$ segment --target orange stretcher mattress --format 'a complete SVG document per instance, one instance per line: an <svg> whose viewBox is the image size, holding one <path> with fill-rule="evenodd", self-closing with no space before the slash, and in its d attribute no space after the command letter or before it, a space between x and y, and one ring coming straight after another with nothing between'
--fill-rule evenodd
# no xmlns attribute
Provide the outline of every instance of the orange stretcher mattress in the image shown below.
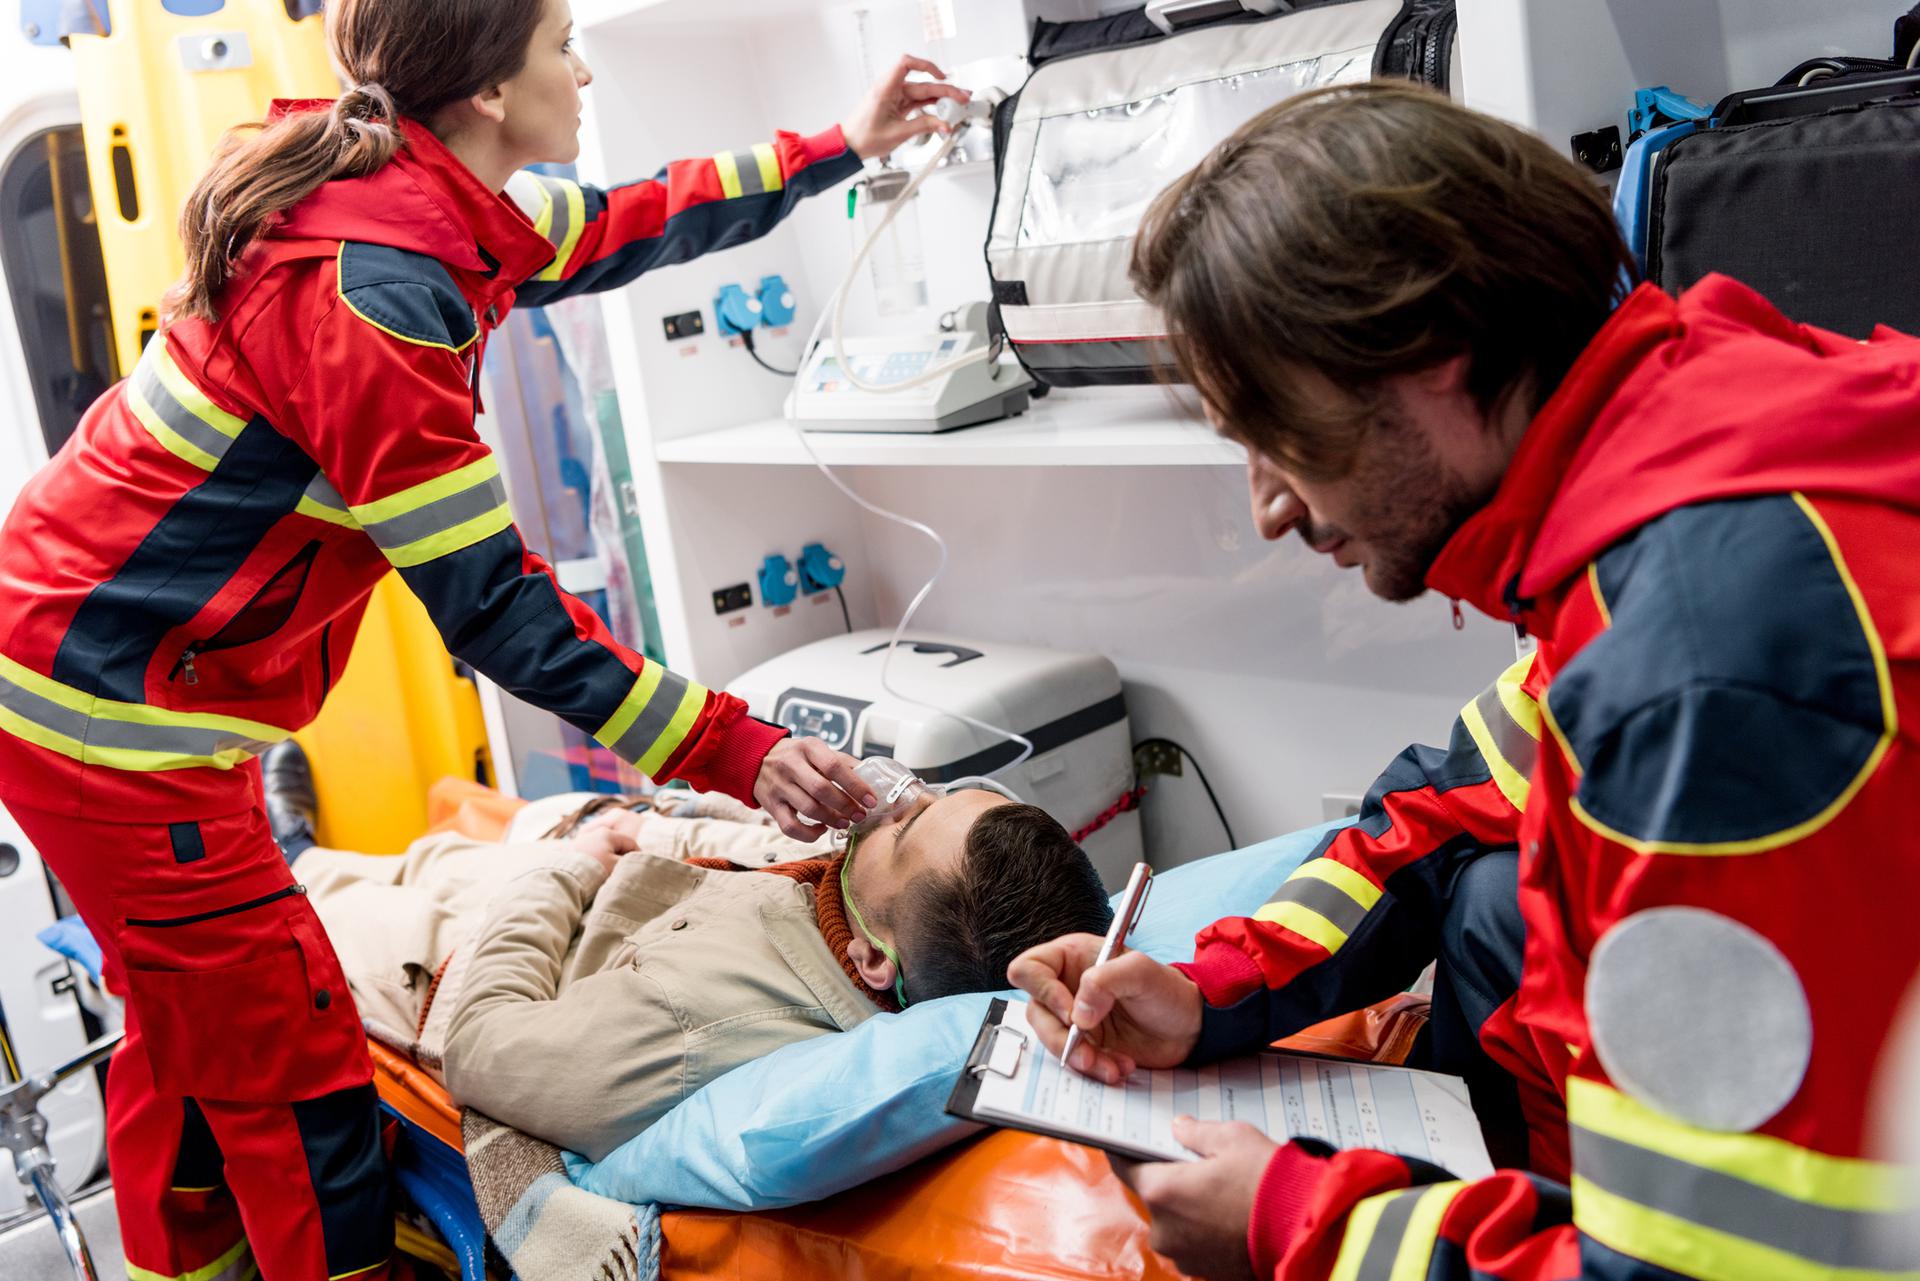
<svg viewBox="0 0 1920 1281"><path fill-rule="evenodd" d="M1179 1281L1184 1275L1148 1247L1148 1219L1098 1150L1012 1131L996 1131L930 1157L909 1168L810 1205L764 1212L672 1211L662 1216L662 1281L735 1281L747 1277L833 1277L856 1281L977 1281L981 1278L1037 1278L1067 1281ZM1280 1044L1290 1049L1384 1062L1401 1062L1424 1019L1425 999L1403 996L1310 1029ZM434 1078L391 1049L371 1042L378 1092L394 1109L456 1149L461 1147L459 1110ZM436 830L452 827L483 840L498 835L519 803L478 785L450 778L434 786L429 803Z"/></svg>

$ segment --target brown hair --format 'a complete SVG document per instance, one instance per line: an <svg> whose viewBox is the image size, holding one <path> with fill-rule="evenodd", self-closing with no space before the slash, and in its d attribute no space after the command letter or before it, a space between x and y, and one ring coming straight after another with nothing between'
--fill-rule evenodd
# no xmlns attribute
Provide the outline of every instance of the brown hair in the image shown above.
<svg viewBox="0 0 1920 1281"><path fill-rule="evenodd" d="M304 111L230 130L182 209L179 226L186 249L187 272L162 301L164 316L215 320L215 300L245 249L278 215L333 178L365 176L382 167L403 144L395 124L403 116L426 121L443 108L513 77L521 68L544 9L544 0L329 0L326 30L333 62L350 87L325 111Z"/></svg>
<svg viewBox="0 0 1920 1281"><path fill-rule="evenodd" d="M1007 968L1022 951L1062 935L1076 932L1103 933L1113 917L1107 894L1085 853L1046 811L1028 804L1007 804L984 810L968 829L959 866L948 876L923 876L913 881L889 912L902 955L907 993L916 1004L958 992L991 991L1008 986Z"/></svg>
<svg viewBox="0 0 1920 1281"><path fill-rule="evenodd" d="M1470 354L1468 389L1487 412L1524 388L1543 401L1638 274L1603 196L1589 175L1538 138L1417 86L1377 82L1316 90L1293 97L1251 120L1154 201L1135 242L1130 273L1141 295L1164 310L1177 372L1195 386L1223 431L1305 477L1344 476L1380 404L1381 380Z"/></svg>

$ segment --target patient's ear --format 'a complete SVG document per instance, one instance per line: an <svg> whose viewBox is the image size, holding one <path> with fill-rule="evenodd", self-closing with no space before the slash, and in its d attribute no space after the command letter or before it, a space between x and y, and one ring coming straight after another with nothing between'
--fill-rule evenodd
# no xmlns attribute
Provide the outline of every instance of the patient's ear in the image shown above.
<svg viewBox="0 0 1920 1281"><path fill-rule="evenodd" d="M865 938L856 935L848 944L848 956L863 981L872 989L883 992L892 990L896 974L896 966Z"/></svg>

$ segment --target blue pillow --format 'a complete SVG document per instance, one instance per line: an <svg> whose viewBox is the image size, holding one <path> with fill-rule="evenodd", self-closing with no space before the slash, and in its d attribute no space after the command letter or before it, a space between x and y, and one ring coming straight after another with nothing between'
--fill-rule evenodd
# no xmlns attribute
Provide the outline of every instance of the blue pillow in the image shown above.
<svg viewBox="0 0 1920 1281"><path fill-rule="evenodd" d="M568 1153L568 1171L579 1187L623 1202L734 1210L770 1209L816 1200L895 1170L973 1133L977 1127L946 1115L944 1107L994 994L964 994L870 1018L852 1031L808 1039L736 1069L685 1100L654 1125L595 1164ZM1156 874L1132 947L1164 961L1190 959L1193 935L1216 918L1253 913L1337 824L1327 824Z"/></svg>

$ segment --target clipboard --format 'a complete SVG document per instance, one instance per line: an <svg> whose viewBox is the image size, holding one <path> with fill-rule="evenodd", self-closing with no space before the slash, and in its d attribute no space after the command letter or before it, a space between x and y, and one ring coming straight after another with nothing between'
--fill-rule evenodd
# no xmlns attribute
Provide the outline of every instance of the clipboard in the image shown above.
<svg viewBox="0 0 1920 1281"><path fill-rule="evenodd" d="M1063 1068L1025 1024L1025 1003L994 998L947 1101L946 1113L982 1125L1015 1129L1095 1148L1132 1160L1158 1162L1197 1159L1171 1137L1171 1117L1181 1112L1208 1120L1246 1120L1281 1143L1296 1137L1314 1138L1338 1148L1365 1147L1397 1152L1437 1164L1463 1178L1485 1177L1493 1168L1463 1080L1440 1073L1267 1049L1203 1068L1141 1071L1120 1086L1110 1087Z"/></svg>

